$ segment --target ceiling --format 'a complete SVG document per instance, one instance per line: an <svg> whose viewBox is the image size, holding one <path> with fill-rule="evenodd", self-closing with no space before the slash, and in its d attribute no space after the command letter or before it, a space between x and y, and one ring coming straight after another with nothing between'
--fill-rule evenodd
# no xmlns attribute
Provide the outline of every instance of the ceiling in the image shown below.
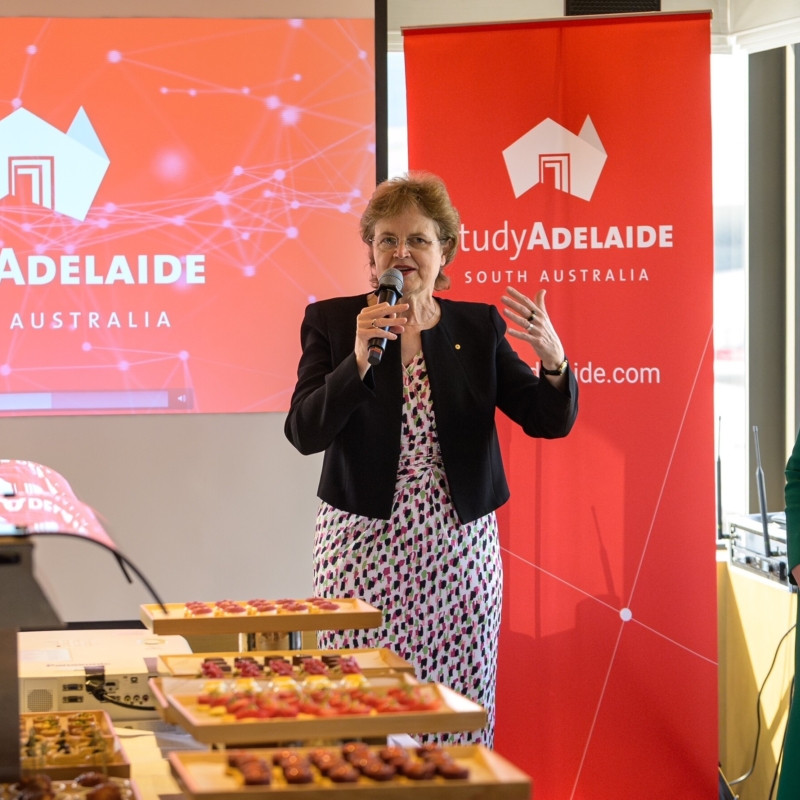
<svg viewBox="0 0 800 800"><path fill-rule="evenodd" d="M749 53L800 42L800 0L662 0L662 12L700 10L712 10L712 49L716 52L727 52L740 48ZM435 0L388 0L389 50L402 50L401 28L484 22L499 22L516 20L549 19L563 17L564 0Z"/></svg>

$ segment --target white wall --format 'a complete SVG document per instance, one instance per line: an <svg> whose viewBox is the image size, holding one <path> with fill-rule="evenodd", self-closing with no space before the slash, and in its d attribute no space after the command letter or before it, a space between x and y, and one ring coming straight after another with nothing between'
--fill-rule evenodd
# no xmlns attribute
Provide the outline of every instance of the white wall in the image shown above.
<svg viewBox="0 0 800 800"><path fill-rule="evenodd" d="M300 457L283 436L284 414L243 414L239 415L28 417L0 419L0 456L41 462L64 475L79 497L105 516L107 528L120 548L140 568L166 600L246 598L254 596L306 596L311 590L311 549L321 457ZM35 558L39 580L66 621L125 620L139 618L139 604L150 600L141 585L128 586L111 555L90 543L37 536ZM372 16L373 0L207 0L2 0L0 16L207 16L211 17ZM300 331L290 332L294 342Z"/></svg>
<svg viewBox="0 0 800 800"><path fill-rule="evenodd" d="M283 436L284 414L244 414L240 415L178 415L17 418L0 420L0 451L4 457L28 459L48 465L68 478L78 497L103 514L112 537L168 601L276 596L307 596L311 589L311 550L317 501L315 494L322 457L301 457ZM139 603L150 601L141 585L128 586L111 555L95 545L65 538L36 537L36 563L40 581L66 621L137 619Z"/></svg>

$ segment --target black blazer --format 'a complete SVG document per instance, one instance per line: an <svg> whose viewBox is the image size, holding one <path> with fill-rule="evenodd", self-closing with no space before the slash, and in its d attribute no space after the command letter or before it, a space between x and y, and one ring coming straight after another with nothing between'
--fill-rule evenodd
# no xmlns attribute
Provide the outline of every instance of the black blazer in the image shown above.
<svg viewBox="0 0 800 800"><path fill-rule="evenodd" d="M517 355L505 337L506 325L494 305L437 299L442 307L439 324L421 334L441 454L455 510L462 524L476 520L504 504L509 496L494 419L496 407L504 412L530 436L552 438L567 436L577 416L578 386L570 370L568 392L562 393L545 380L540 381ZM326 451L317 495L335 508L367 517L390 519L400 454L403 383L400 340L389 341L381 363L368 371L363 381L359 376L354 353L356 317L367 304L365 295L324 300L307 307L301 330L302 355L298 370L298 378L285 427L287 437L302 454Z"/></svg>

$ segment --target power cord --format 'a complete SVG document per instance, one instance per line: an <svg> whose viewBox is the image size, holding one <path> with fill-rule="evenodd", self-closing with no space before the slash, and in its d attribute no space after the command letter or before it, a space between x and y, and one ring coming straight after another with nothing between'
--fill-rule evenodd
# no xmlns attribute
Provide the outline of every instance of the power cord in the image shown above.
<svg viewBox="0 0 800 800"><path fill-rule="evenodd" d="M104 673L100 673L87 676L86 683L86 691L101 703L109 703L123 708L146 711L153 711L157 710L155 706L147 706L124 703L110 697L107 693L105 687L105 678Z"/></svg>
<svg viewBox="0 0 800 800"><path fill-rule="evenodd" d="M761 731L761 696L768 680L775 665L782 645L791 632L797 627L794 623L781 638L776 648L772 663L764 680L759 690L756 703L757 723L757 731L756 735L753 759L749 770L742 776L734 780L729 781L730 786L737 785L750 777L754 771L757 759L759 742Z"/></svg>

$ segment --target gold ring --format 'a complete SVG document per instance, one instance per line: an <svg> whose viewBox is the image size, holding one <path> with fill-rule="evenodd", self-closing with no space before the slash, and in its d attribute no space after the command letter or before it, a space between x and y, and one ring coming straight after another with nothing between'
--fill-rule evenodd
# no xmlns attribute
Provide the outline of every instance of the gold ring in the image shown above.
<svg viewBox="0 0 800 800"><path fill-rule="evenodd" d="M528 322L532 322L534 319L536 314L536 310L534 308L531 312L531 313L527 319L528 319Z"/></svg>

